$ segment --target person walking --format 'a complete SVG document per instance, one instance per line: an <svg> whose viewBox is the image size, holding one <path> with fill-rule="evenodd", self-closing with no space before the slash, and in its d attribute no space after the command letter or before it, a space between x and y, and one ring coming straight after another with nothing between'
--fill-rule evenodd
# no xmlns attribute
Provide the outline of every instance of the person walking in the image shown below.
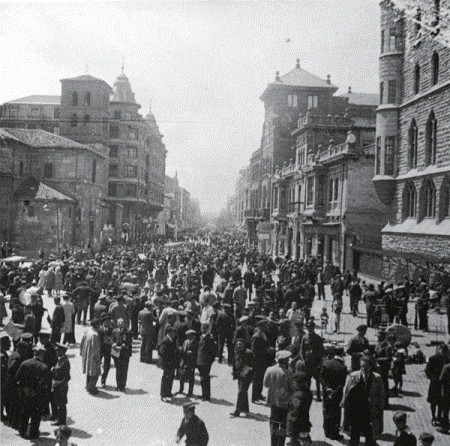
<svg viewBox="0 0 450 446"><path fill-rule="evenodd" d="M67 397L69 388L68 383L71 378L70 373L70 363L66 354L68 346L64 344L59 343L56 344L57 348L58 361L56 365L51 368L52 378L52 400L56 408L56 412L57 418L53 425L61 426L66 425L68 397Z"/></svg>
<svg viewBox="0 0 450 446"><path fill-rule="evenodd" d="M59 297L54 297L55 306L51 320L51 337L50 339L52 343L59 343L61 340L61 331L64 325L65 321L65 314L64 309L61 304L61 301Z"/></svg>
<svg viewBox="0 0 450 446"><path fill-rule="evenodd" d="M217 352L216 344L212 335L210 332L210 328L209 324L201 324L201 331L202 333L200 338L197 359L197 367L199 371L202 391L202 401L210 401L211 397L211 383L210 370L216 356Z"/></svg>
<svg viewBox="0 0 450 446"><path fill-rule="evenodd" d="M365 336L367 332L367 325L362 325L357 326L357 334L350 338L347 348L346 353L351 356L351 367L352 371L356 371L360 369L359 359L363 351L369 348L369 342Z"/></svg>
<svg viewBox="0 0 450 446"><path fill-rule="evenodd" d="M233 337L236 326L235 320L232 313L232 305L224 303L222 306L223 310L219 311L217 316L216 325L217 332L218 338L218 362L221 363L223 358L224 347L226 343L227 348L228 364L230 365L234 363L233 358L234 351L233 348Z"/></svg>
<svg viewBox="0 0 450 446"><path fill-rule="evenodd" d="M277 364L268 368L266 371L263 382L268 391L266 402L266 406L270 407L270 424L271 446L284 446L285 442L285 434L289 400L293 392L293 375L288 365L291 352L284 350L279 350L276 355Z"/></svg>
<svg viewBox="0 0 450 446"><path fill-rule="evenodd" d="M117 326L112 333L112 341L111 354L113 358L116 370L116 390L123 392L125 392L129 365L129 360L132 354L132 333L125 325L124 320L120 318L117 322Z"/></svg>
<svg viewBox="0 0 450 446"><path fill-rule="evenodd" d="M245 341L242 339L237 339L235 345L234 361L233 366L232 375L233 379L238 381L238 395L235 410L229 414L232 417L239 417L241 412L247 413L249 412L248 391L253 375L254 355L251 350L247 349L245 345Z"/></svg>
<svg viewBox="0 0 450 446"><path fill-rule="evenodd" d="M100 319L95 318L89 322L91 326L86 330L82 338L80 346L80 354L82 358L82 369L84 374L86 374L86 389L90 394L95 395L99 393L96 385L99 377L101 374L101 349L99 333L100 323Z"/></svg>
<svg viewBox="0 0 450 446"><path fill-rule="evenodd" d="M181 354L179 378L180 384L179 394L184 394L184 384L187 380L189 386L187 396L190 397L193 395L193 391L195 379L195 370L199 344L196 336L197 334L195 330L190 329L186 331L187 338L184 342L181 348Z"/></svg>
<svg viewBox="0 0 450 446"><path fill-rule="evenodd" d="M62 327L62 333L64 334L62 343L74 344L75 342L74 326L73 321L73 316L75 309L73 304L70 300L71 296L68 292L63 298L62 307L64 311L64 323Z"/></svg>
<svg viewBox="0 0 450 446"><path fill-rule="evenodd" d="M267 335L268 324L263 320L259 322L251 340L251 348L254 358L254 364L253 369L254 369L252 389L252 402L255 403L264 400L262 395L264 374L270 364L271 356L270 354L273 349L270 344Z"/></svg>
<svg viewBox="0 0 450 446"><path fill-rule="evenodd" d="M184 416L177 432L176 443L178 444L185 435L186 437L185 446L207 446L209 439L209 435L204 422L195 414L195 403L190 402L183 405L183 410Z"/></svg>
<svg viewBox="0 0 450 446"><path fill-rule="evenodd" d="M160 397L163 402L168 402L172 396L172 388L175 372L178 362L178 352L175 340L175 329L172 325L168 325L165 331L165 335L158 347L158 351L161 361L163 372L160 389Z"/></svg>
<svg viewBox="0 0 450 446"><path fill-rule="evenodd" d="M153 350L153 341L154 337L155 325L156 320L153 312L154 306L151 301L146 301L143 309L138 313L139 332L141 336L140 362L148 363L148 364L152 362Z"/></svg>

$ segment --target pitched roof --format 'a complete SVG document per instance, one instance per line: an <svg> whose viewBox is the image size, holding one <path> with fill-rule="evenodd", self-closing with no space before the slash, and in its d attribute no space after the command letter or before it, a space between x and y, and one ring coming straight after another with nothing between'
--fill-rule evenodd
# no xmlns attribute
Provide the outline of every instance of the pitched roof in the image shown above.
<svg viewBox="0 0 450 446"><path fill-rule="evenodd" d="M56 201L75 202L75 200L41 182L32 176L27 178L21 183L13 194L14 198L19 199L37 200L44 201Z"/></svg>
<svg viewBox="0 0 450 446"><path fill-rule="evenodd" d="M296 86L311 88L328 88L337 89L337 87L333 85L313 74L297 66L294 70L291 71L280 77L280 81L276 80L273 84L277 85Z"/></svg>
<svg viewBox="0 0 450 446"><path fill-rule="evenodd" d="M349 98L349 104L357 105L361 105L378 106L379 104L379 94L361 93L357 93L351 92L342 95L336 96L338 97Z"/></svg>
<svg viewBox="0 0 450 446"><path fill-rule="evenodd" d="M351 118L355 127L370 128L375 128L376 126L376 120L375 118L371 118L355 117L356 118Z"/></svg>
<svg viewBox="0 0 450 446"><path fill-rule="evenodd" d="M31 95L25 97L13 100L6 102L8 104L12 103L15 104L42 104L61 105L61 97L57 95Z"/></svg>
<svg viewBox="0 0 450 446"><path fill-rule="evenodd" d="M91 149L87 146L83 145L64 137L40 129L36 129L6 128L1 131L2 137L10 137L32 147L47 147L70 148Z"/></svg>
<svg viewBox="0 0 450 446"><path fill-rule="evenodd" d="M126 75L122 72L116 79L114 86L112 95L111 102L120 102L136 104L134 93L132 92L131 85Z"/></svg>
<svg viewBox="0 0 450 446"><path fill-rule="evenodd" d="M105 81L103 79L97 78L93 76L86 74L85 75L77 76L77 77L61 79L60 81L98 81L102 82L110 88L110 90L112 90L111 86Z"/></svg>

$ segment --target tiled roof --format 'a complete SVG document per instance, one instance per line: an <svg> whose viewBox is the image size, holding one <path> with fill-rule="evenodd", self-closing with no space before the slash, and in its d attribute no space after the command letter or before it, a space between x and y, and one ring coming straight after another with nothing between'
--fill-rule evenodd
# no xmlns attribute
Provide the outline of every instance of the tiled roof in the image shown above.
<svg viewBox="0 0 450 446"><path fill-rule="evenodd" d="M349 98L349 104L358 105L378 106L379 102L379 94L361 93L355 93L351 92L342 95L336 96L338 97Z"/></svg>
<svg viewBox="0 0 450 446"><path fill-rule="evenodd" d="M75 202L75 200L58 191L43 183L33 177L29 177L22 182L14 193L14 198L19 199L24 199L46 201L58 201Z"/></svg>
<svg viewBox="0 0 450 446"><path fill-rule="evenodd" d="M102 82L102 79L97 78L93 76L89 75L86 74L86 75L77 76L77 77L62 79L65 80L71 80L84 81L101 80Z"/></svg>
<svg viewBox="0 0 450 446"><path fill-rule="evenodd" d="M6 103L19 104L44 104L61 105L61 97L57 95L31 95L25 97L9 101Z"/></svg>
<svg viewBox="0 0 450 446"><path fill-rule="evenodd" d="M48 147L89 149L88 147L64 137L39 129L31 129L33 130L16 128L11 129L7 128L2 130L3 137L11 137L31 147Z"/></svg>
<svg viewBox="0 0 450 446"><path fill-rule="evenodd" d="M329 88L336 89L337 87L331 84L328 84L326 80L324 80L313 74L309 72L298 67L295 68L295 69L280 77L280 80L273 82L274 85L299 86L304 87L308 87Z"/></svg>

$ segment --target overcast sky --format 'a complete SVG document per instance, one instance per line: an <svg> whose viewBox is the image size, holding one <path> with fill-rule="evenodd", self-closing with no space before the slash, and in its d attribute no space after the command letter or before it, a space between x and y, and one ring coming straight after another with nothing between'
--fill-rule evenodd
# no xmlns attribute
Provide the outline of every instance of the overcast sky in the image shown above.
<svg viewBox="0 0 450 446"><path fill-rule="evenodd" d="M166 173L172 176L177 170L181 185L199 199L202 211L218 213L233 192L238 170L248 164L251 153L259 147L265 108L259 97L278 70L283 74L293 69L297 57L301 60L302 68L324 79L330 73L332 83L341 87L337 94L346 92L350 84L354 92L377 92L378 81L379 21L378 0L299 0L290 2L197 2L95 3L0 4L0 61L0 103L32 94L60 94L60 79L84 74L88 62L88 73L105 80L112 86L121 69L123 57L126 71L144 116L151 105L168 151Z"/></svg>

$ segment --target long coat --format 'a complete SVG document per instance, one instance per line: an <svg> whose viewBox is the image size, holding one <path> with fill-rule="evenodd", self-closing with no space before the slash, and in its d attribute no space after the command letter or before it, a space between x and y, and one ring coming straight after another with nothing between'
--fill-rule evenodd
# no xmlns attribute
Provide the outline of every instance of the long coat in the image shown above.
<svg viewBox="0 0 450 446"><path fill-rule="evenodd" d="M99 376L101 373L101 363L100 340L99 335L91 326L84 334L81 341L80 350L80 354L82 357L82 361L83 373L92 376Z"/></svg>
<svg viewBox="0 0 450 446"><path fill-rule="evenodd" d="M372 372L371 385L369 391L369 408L373 434L375 439L383 432L383 414L385 403L385 391L381 376L378 373ZM356 420L358 414L351 410L355 403L355 399L359 397L352 391L359 383L362 379L362 371L358 370L348 375L344 389L341 405L344 409L344 420L348 421L351 424L353 420Z"/></svg>
<svg viewBox="0 0 450 446"><path fill-rule="evenodd" d="M70 374L70 363L68 357L65 355L59 357L57 363L51 370L53 376L52 385L52 391L55 402L58 406L62 405L67 404L68 384L69 380L71 379Z"/></svg>

